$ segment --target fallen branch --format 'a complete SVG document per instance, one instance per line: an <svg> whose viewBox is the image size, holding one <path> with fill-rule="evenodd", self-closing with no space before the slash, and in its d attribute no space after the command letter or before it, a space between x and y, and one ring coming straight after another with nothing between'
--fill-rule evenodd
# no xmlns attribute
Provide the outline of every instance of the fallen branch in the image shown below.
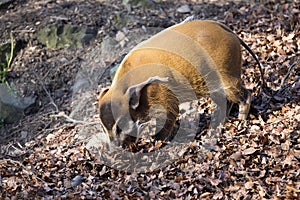
<svg viewBox="0 0 300 200"><path fill-rule="evenodd" d="M78 124L91 125L100 124L97 122L88 122L80 120L77 120L70 117L63 112L59 112L59 113L54 115L50 115L51 118L56 117L63 117L67 119L68 122L69 120L69 122Z"/></svg>

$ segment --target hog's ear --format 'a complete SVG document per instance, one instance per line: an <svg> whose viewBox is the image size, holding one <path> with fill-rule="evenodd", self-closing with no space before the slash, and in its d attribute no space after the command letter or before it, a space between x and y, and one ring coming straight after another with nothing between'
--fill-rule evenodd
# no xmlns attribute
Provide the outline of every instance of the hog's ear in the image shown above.
<svg viewBox="0 0 300 200"><path fill-rule="evenodd" d="M127 93L128 91L129 101L129 105L132 109L136 109L139 105L140 98L142 89L146 86L152 83L163 83L168 81L168 77L162 78L158 76L153 76L155 77L150 77L150 78L143 82L132 86L128 88Z"/></svg>
<svg viewBox="0 0 300 200"><path fill-rule="evenodd" d="M102 99L104 95L108 92L109 88L103 88L100 93L99 98L100 99Z"/></svg>

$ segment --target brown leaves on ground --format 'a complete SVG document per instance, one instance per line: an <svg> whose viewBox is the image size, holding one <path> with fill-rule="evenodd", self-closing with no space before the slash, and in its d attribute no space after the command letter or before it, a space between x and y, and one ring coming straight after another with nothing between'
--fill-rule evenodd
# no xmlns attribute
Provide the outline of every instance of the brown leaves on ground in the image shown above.
<svg viewBox="0 0 300 200"><path fill-rule="evenodd" d="M101 41L105 35L113 35L124 43L128 42L117 32L123 28L130 30L134 27L151 26L166 27L182 20L189 15L194 14L200 18L213 19L223 22L232 28L251 48L257 55L264 67L266 84L273 90L268 95L259 90L260 74L256 64L248 53L244 52L243 80L246 87L252 91L254 97L248 120L240 121L232 117L223 126L215 147L208 151L203 148L202 143L206 133L205 128L190 145L186 152L174 163L156 171L137 174L118 171L108 167L88 152L78 137L76 123L66 123L53 119L49 121L42 115L40 124L31 117L21 123L29 126L16 126L11 130L15 133L29 133L34 130L34 138L24 143L19 143L17 138L12 142L1 147L0 174L0 189L3 199L165 199L300 199L300 98L299 69L300 46L299 33L300 4L295 1L260 1L263 3L239 2L198 3L194 1L185 1L184 5L190 9L188 15L175 11L184 4L180 1L156 1L155 6L151 8L135 8L129 11L118 1L77 1L65 3L58 1L37 2L31 1L23 2L17 1L6 7L1 9L1 35L5 35L5 28L20 33L17 37L26 37L32 47L27 47L22 54L27 60L19 58L15 61L16 72L20 73L33 66L38 71L42 65L36 66L29 63L45 59L47 65L53 66L58 62L53 58L59 58L59 64L66 62L61 57L65 51L46 50L36 43L28 31L57 19L53 17L64 17L65 21L77 24L85 23L91 26L101 26L97 40ZM65 88L73 78L62 74L58 76L52 75L50 79L45 80L45 86L50 92L70 90ZM54 102L68 103L70 96L61 94L54 97ZM117 20L123 15L130 19L124 28ZM71 62L63 67L76 71L76 63ZM40 18L36 19L30 13L37 7L44 11L34 13ZM61 86L52 87L57 77ZM74 61L70 52L68 60ZM46 74L52 71L40 71ZM10 22L16 16L14 23ZM27 50L34 51L32 55ZM47 23L44 19L51 19Z"/></svg>

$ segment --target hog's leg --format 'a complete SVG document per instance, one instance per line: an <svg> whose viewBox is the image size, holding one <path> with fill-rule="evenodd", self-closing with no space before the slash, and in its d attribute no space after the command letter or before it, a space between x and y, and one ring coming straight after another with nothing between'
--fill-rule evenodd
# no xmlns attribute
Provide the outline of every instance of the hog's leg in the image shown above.
<svg viewBox="0 0 300 200"><path fill-rule="evenodd" d="M229 118L230 113L234 103L228 100L227 103L227 108L226 117Z"/></svg>
<svg viewBox="0 0 300 200"><path fill-rule="evenodd" d="M247 90L248 89L242 88L242 93L243 93L240 99L239 106L239 113L238 118L242 120L246 120L247 117L250 109L251 101L251 93Z"/></svg>

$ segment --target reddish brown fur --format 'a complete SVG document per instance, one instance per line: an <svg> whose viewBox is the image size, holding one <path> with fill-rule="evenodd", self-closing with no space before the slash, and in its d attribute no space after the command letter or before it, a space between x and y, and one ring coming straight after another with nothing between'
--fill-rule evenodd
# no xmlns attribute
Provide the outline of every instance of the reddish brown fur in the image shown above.
<svg viewBox="0 0 300 200"><path fill-rule="evenodd" d="M234 103L239 103L241 115L238 117L243 118L248 114L250 99L248 92L242 86L240 77L241 73L241 47L239 39L236 35L226 29L218 23L211 21L203 21L197 20L184 23L169 28L187 35L204 48L213 60L221 77L222 85L225 89L226 95L228 100ZM117 118L123 116L112 116L110 104L111 104L112 92L117 92L115 85L126 73L142 64L160 63L173 69L179 72L187 79L194 90L198 98L207 94L207 88L200 73L191 63L180 56L173 53L158 49L141 49L137 48L128 55L121 64L113 81L112 87L100 96L99 104L100 118L104 127L113 139L115 135L112 130ZM178 106L179 102L175 95L165 86L156 82L155 84L147 84L142 90L138 107L135 109L130 108L130 113L134 121L138 120L143 121L147 121L147 116L151 105L160 104L168 111L167 115L168 119L163 129L157 134L157 139L165 139L172 131L178 116L179 111ZM162 77L170 77L169 71L158 71L154 68L150 68L145 74L156 74ZM136 84L134 79L128 79L126 83L128 87ZM117 98L121 101L125 97L120 94ZM144 74L136 74L136 76L144 76ZM176 45L176 40L173 44Z"/></svg>

